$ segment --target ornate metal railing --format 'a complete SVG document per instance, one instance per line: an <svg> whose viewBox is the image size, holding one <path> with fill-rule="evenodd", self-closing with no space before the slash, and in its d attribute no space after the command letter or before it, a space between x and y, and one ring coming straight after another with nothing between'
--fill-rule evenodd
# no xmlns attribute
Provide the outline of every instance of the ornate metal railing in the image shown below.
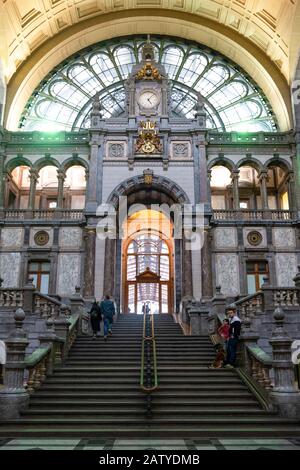
<svg viewBox="0 0 300 470"><path fill-rule="evenodd" d="M147 416L151 416L152 412L152 398L151 393L158 389L158 384L157 362L156 351L156 346L154 328L154 320L153 315L148 314L144 314L143 333L142 345L141 360L140 385L142 391L146 394Z"/></svg>

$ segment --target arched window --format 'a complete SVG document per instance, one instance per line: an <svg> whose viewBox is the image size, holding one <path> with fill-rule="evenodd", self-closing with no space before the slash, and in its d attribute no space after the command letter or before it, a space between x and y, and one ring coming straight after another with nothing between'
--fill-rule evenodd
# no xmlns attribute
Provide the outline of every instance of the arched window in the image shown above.
<svg viewBox="0 0 300 470"><path fill-rule="evenodd" d="M99 91L104 118L122 115L125 109L125 82L134 65L141 62L141 49L146 40L142 36L133 38L117 39L100 43L76 53L47 76L34 92L26 105L20 121L19 128L27 131L34 130L46 131L51 130L79 130L90 126L89 116L94 95ZM173 115L190 119L194 117L198 91L203 95L208 118L207 127L222 131L277 131L276 121L269 103L255 82L235 64L224 57L196 43L160 37L151 37L155 50L155 57L165 68L171 81L171 103Z"/></svg>

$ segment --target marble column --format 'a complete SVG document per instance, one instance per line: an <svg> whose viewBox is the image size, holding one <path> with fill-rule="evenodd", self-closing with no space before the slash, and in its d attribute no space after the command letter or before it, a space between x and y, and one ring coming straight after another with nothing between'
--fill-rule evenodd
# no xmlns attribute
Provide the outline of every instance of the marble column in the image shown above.
<svg viewBox="0 0 300 470"><path fill-rule="evenodd" d="M293 157L294 172L295 178L295 187L298 188L300 187L300 129L295 132L296 146L296 153ZM295 192L296 198L296 207L298 214L298 219L300 215L300 191L296 190Z"/></svg>
<svg viewBox="0 0 300 470"><path fill-rule="evenodd" d="M86 228L84 231L85 253L84 264L84 276L83 297L91 299L94 297L94 288L95 266L95 253L96 231L94 228Z"/></svg>
<svg viewBox="0 0 300 470"><path fill-rule="evenodd" d="M182 242L182 295L185 296L192 296L193 294L193 288L192 267L192 255L191 250L186 249L186 245L188 242L185 237L183 237Z"/></svg>
<svg viewBox="0 0 300 470"><path fill-rule="evenodd" d="M105 245L105 253L104 276L104 284L103 289L104 295L110 295L115 296L114 290L115 286L115 272L116 250L116 240L107 238Z"/></svg>
<svg viewBox="0 0 300 470"><path fill-rule="evenodd" d="M64 188L64 183L66 176L65 172L61 170L57 170L58 186L57 206L58 209L62 209L63 207Z"/></svg>
<svg viewBox="0 0 300 470"><path fill-rule="evenodd" d="M4 161L5 157L4 153L1 153L0 151L0 208L3 208L4 206L4 193L6 178L6 176L4 172Z"/></svg>
<svg viewBox="0 0 300 470"><path fill-rule="evenodd" d="M233 207L235 210L239 210L240 209L239 192L239 170L233 170L231 174L232 181L233 197Z"/></svg>
<svg viewBox="0 0 300 470"><path fill-rule="evenodd" d="M267 180L268 174L267 176L267 171L261 171L259 175L260 189L262 205L262 210L269 210L268 202L267 187Z"/></svg>
<svg viewBox="0 0 300 470"><path fill-rule="evenodd" d="M293 171L290 171L288 175L287 184L288 182L288 190L289 206L289 210L294 211L295 211L296 207L295 185L294 173Z"/></svg>
<svg viewBox="0 0 300 470"><path fill-rule="evenodd" d="M95 212L97 207L97 195L96 191L97 185L97 165L99 145L98 144L98 140L95 139L90 142L90 169L87 183L86 196L86 209L89 211Z"/></svg>
<svg viewBox="0 0 300 470"><path fill-rule="evenodd" d="M203 245L201 251L201 260L202 282L202 299L208 299L213 296L212 275L212 269L211 236L209 228L205 228L203 232L203 238L204 236Z"/></svg>
<svg viewBox="0 0 300 470"><path fill-rule="evenodd" d="M34 209L35 207L35 203L36 187L39 176L38 171L31 168L29 173L30 175L30 188L29 193L28 208L30 209Z"/></svg>

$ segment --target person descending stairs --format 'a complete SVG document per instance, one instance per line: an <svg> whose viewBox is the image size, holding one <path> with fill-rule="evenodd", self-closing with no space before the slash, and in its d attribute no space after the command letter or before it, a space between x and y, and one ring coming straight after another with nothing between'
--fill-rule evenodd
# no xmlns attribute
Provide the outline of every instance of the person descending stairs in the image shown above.
<svg viewBox="0 0 300 470"><path fill-rule="evenodd" d="M206 367L214 360L214 348L208 336L184 336L179 324L175 323L172 315L164 314L154 316L157 354L158 378L158 389L153 393L151 416L147 416L145 395L140 387L141 350L143 323L143 315L120 315L114 326L113 335L105 343L103 337L95 339L85 336L78 336L64 365L56 367L54 372L31 397L29 407L19 420L12 420L0 425L0 437L87 437L136 437L176 438L181 437L266 437L300 437L300 425L295 421L281 418L274 412L263 410L255 397L248 389L234 369L210 369Z"/></svg>

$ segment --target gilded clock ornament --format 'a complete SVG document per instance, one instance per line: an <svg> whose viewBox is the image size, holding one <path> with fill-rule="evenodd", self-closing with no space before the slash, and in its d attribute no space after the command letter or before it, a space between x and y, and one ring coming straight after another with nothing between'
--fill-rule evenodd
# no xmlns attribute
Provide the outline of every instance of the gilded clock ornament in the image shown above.
<svg viewBox="0 0 300 470"><path fill-rule="evenodd" d="M162 151L162 145L159 137L157 134L156 126L156 122L152 122L148 120L149 121L141 121L140 125L141 129L139 132L139 135L136 141L135 150L136 153L142 153L146 154L161 153Z"/></svg>
<svg viewBox="0 0 300 470"><path fill-rule="evenodd" d="M162 77L159 72L157 68L156 68L150 63L146 63L136 74L136 79L139 80L145 79L146 80L158 80L158 81L162 79Z"/></svg>

